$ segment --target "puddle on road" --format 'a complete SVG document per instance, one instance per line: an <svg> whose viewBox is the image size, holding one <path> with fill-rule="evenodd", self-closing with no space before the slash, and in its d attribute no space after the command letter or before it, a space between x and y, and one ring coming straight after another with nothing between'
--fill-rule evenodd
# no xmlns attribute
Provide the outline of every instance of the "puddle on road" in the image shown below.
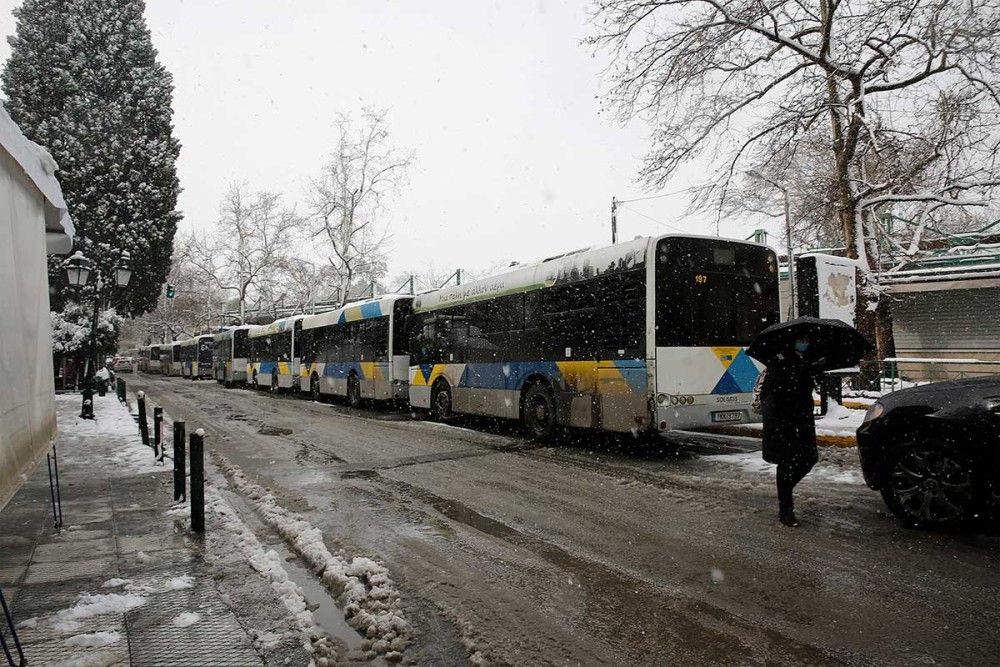
<svg viewBox="0 0 1000 667"><path fill-rule="evenodd" d="M322 583L300 563L299 559L281 542L266 543L267 548L273 549L283 558L283 566L291 580L300 587L317 624L332 637L343 642L349 653L348 659L363 660L362 636L348 624L341 609L337 606L336 602ZM387 665L381 657L366 662L375 665Z"/></svg>
<svg viewBox="0 0 1000 667"><path fill-rule="evenodd" d="M281 427L263 425L258 428L258 433L265 435L276 436L285 436L290 435L294 432L291 428Z"/></svg>
<svg viewBox="0 0 1000 667"><path fill-rule="evenodd" d="M314 620L322 631L346 648L348 655L344 657L349 664L369 664L388 667L388 663L380 655L367 661L364 657L363 638L360 633L348 624L343 612L331 594L322 583L301 561L291 550L284 541L275 535L262 523L254 510L248 506L242 496L226 488L222 493L250 529L257 535L265 549L272 549L282 558L282 565L290 580L301 588L308 608L312 613Z"/></svg>

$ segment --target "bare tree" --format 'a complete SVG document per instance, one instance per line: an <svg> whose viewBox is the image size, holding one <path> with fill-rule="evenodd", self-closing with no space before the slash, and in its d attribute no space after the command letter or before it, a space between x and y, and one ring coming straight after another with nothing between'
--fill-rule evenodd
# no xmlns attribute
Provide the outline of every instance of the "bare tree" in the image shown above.
<svg viewBox="0 0 1000 667"><path fill-rule="evenodd" d="M204 279L203 272L189 261L192 251L197 248L198 240L193 234L175 239L173 258L166 282L174 287L175 297L167 298L163 289L160 294L153 310L126 323L123 333L123 339L141 344L148 342L164 342L210 330L225 323L223 313L227 304L227 294L212 281Z"/></svg>
<svg viewBox="0 0 1000 667"><path fill-rule="evenodd" d="M387 111L367 108L362 113L360 126L356 129L347 115L339 115L337 121L339 136L338 143L318 178L311 180L309 192L313 237L325 239L329 250L327 260L338 277L342 302L346 302L353 286L360 282L374 282L380 279L385 270L384 248L388 237L388 231L380 226L380 219L389 198L405 183L408 170L414 159L413 153L402 152L390 144L387 126Z"/></svg>
<svg viewBox="0 0 1000 667"><path fill-rule="evenodd" d="M701 155L718 156L716 177L707 183L698 204L723 210L742 174L752 168L787 186L797 181L821 194L806 205L820 219L832 218L849 255L873 267L880 214L892 208L930 209L987 205L1000 176L996 161L1000 17L1000 0L869 0L865 1L821 0L815 5L797 0L598 0L594 14L595 33L588 41L594 48L609 48L613 56L606 99L621 120L642 116L653 124L653 144L640 173L649 186L662 186L683 163ZM882 307L875 289L859 302L859 317L870 317L871 310ZM875 323L862 324L871 334Z"/></svg>
<svg viewBox="0 0 1000 667"><path fill-rule="evenodd" d="M266 311L283 294L280 285L295 243L295 235L302 222L293 209L282 204L280 195L266 191L250 192L245 184L232 184L220 204L220 216L211 234L193 244L187 260L201 272L203 279L234 295L239 311L239 322L245 322L248 303Z"/></svg>

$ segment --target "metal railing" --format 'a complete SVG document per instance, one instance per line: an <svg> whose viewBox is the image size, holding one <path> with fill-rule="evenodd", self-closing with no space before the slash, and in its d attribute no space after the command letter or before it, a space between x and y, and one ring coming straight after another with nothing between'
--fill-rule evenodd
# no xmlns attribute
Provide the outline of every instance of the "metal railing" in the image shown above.
<svg viewBox="0 0 1000 667"><path fill-rule="evenodd" d="M966 377L1000 372L1000 360L992 361L973 358L936 358L914 357L888 357L880 362L880 376L883 381L883 386L887 383L890 391L905 387L908 383L931 382L966 378ZM905 373L899 366L915 365L920 367L920 371ZM969 366L977 367L969 370Z"/></svg>

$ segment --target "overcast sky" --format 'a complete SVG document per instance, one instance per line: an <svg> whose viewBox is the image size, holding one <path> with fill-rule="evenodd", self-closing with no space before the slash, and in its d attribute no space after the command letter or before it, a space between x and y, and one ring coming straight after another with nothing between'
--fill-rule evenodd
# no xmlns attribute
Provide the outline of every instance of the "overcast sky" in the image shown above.
<svg viewBox="0 0 1000 667"><path fill-rule="evenodd" d="M531 259L610 240L610 200L646 196L634 179L647 143L641 122L624 128L598 115L601 61L579 42L588 33L587 0L387 2L368 0L353 3L312 0L147 0L147 18L161 62L173 73L176 135L183 145L178 163L184 230L207 227L216 217L219 198L228 183L245 179L252 187L280 192L292 203L304 201L306 184L335 144L334 118L338 112L357 114L364 104L389 107L391 136L397 145L417 152L408 186L391 205L390 275L411 268L485 267L502 261ZM682 218L687 196L681 195L630 204L619 213L620 238L669 232L673 227L694 233L715 234L714 222L706 217ZM721 234L745 238L759 222L751 219L724 222ZM15 24L10 12L19 2L0 0L0 34L12 34ZM689 186L698 169L689 169L664 191L672 192ZM0 43L0 62L6 62L10 46Z"/></svg>

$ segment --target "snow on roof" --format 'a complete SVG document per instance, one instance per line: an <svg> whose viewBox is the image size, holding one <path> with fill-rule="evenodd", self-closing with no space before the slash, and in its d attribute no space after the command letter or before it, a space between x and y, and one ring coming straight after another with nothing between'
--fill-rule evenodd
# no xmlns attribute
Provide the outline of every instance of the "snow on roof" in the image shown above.
<svg viewBox="0 0 1000 667"><path fill-rule="evenodd" d="M269 324L252 326L249 329L248 336L252 338L265 336L283 332L292 328L294 322L304 318L304 315L296 315L289 317L279 319Z"/></svg>
<svg viewBox="0 0 1000 667"><path fill-rule="evenodd" d="M391 294L347 304L341 308L323 313L307 316L303 320L302 326L303 330L334 324L341 324L354 321L389 315L392 311L394 305L397 301L405 299L414 299L411 295Z"/></svg>
<svg viewBox="0 0 1000 667"><path fill-rule="evenodd" d="M510 294L518 293L588 278L610 271L620 271L641 267L645 262L645 253L650 242L659 239L641 238L608 246L584 249L549 258L530 264L519 266L508 272L459 285L446 287L418 295L414 303L414 312L423 312Z"/></svg>
<svg viewBox="0 0 1000 667"><path fill-rule="evenodd" d="M213 335L215 341L221 341L233 337L235 332L239 330L248 330L254 327L251 325L239 325L237 326L227 327L225 330L218 332Z"/></svg>
<svg viewBox="0 0 1000 667"><path fill-rule="evenodd" d="M45 149L26 138L0 101L0 145L20 167L46 200L46 228L47 252L54 254L66 254L71 251L75 230L59 183L54 174L58 167L52 157Z"/></svg>

